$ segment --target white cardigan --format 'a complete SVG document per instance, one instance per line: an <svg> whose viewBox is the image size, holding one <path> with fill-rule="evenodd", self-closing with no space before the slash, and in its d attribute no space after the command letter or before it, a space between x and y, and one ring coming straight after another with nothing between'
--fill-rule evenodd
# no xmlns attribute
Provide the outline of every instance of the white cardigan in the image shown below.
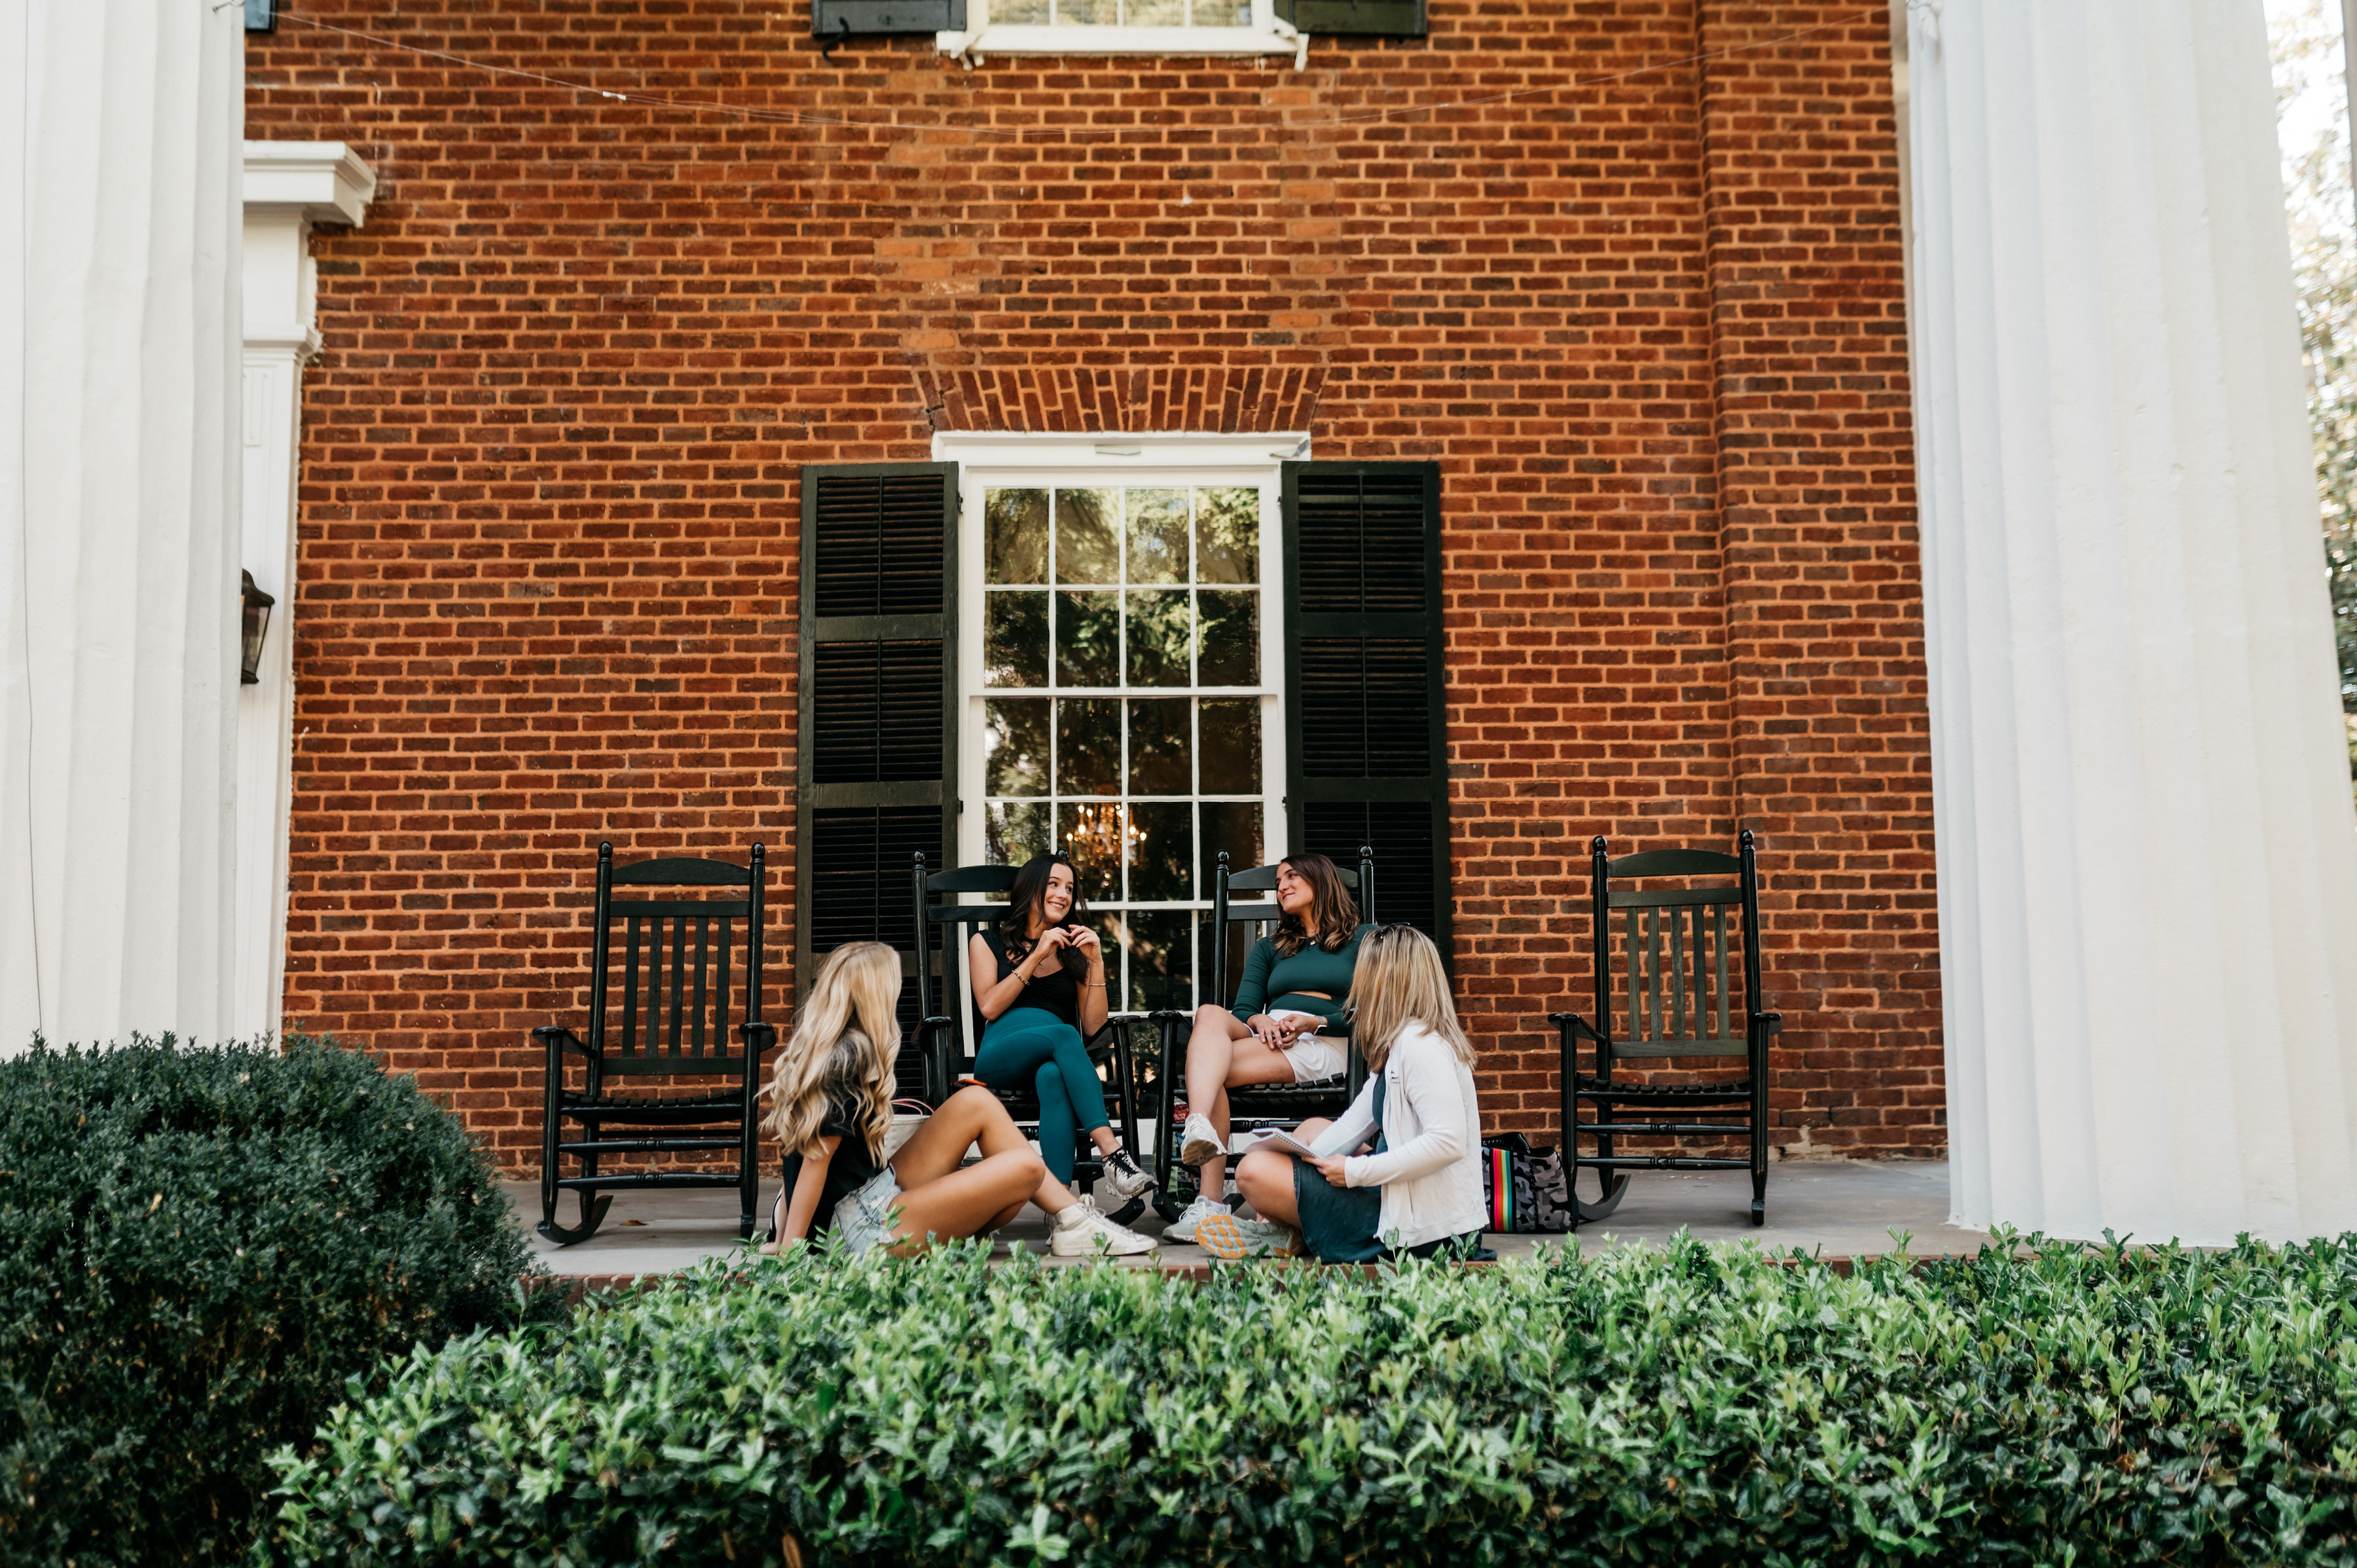
<svg viewBox="0 0 2357 1568"><path fill-rule="evenodd" d="M1348 1187L1381 1187L1379 1238L1396 1251L1483 1230L1484 1217L1479 1107L1472 1075L1447 1041L1420 1024L1411 1024L1394 1041L1381 1075L1385 1095L1383 1126L1387 1148L1382 1154L1351 1155L1343 1164ZM1377 1079L1371 1078L1346 1112L1311 1143L1320 1156L1356 1150L1372 1138L1377 1127L1372 1104Z"/></svg>

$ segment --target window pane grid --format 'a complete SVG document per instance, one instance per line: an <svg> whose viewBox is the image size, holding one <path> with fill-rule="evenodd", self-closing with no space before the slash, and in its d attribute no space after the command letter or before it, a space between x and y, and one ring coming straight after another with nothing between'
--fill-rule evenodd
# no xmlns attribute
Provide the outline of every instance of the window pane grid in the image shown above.
<svg viewBox="0 0 2357 1568"><path fill-rule="evenodd" d="M1082 897L1106 918L1114 990L1125 1010L1190 1005L1212 862L1221 849L1256 864L1265 787L1259 732L1261 493L1256 488L1164 486L996 487L985 489L984 540L985 858L1015 864L1054 844L1071 855Z"/></svg>

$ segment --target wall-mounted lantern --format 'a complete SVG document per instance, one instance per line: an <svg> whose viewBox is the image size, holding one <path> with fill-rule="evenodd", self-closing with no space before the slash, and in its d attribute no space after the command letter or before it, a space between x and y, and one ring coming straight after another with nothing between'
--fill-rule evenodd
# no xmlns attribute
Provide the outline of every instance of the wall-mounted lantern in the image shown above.
<svg viewBox="0 0 2357 1568"><path fill-rule="evenodd" d="M250 572L242 570L242 684L259 684L261 652L274 597L258 587Z"/></svg>
<svg viewBox="0 0 2357 1568"><path fill-rule="evenodd" d="M278 7L276 0L245 0L244 6L245 31L249 33L274 33Z"/></svg>

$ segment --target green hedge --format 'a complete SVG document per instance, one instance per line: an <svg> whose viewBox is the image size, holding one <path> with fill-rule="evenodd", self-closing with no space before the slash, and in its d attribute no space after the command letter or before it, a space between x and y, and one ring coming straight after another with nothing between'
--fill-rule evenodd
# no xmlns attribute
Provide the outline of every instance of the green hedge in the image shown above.
<svg viewBox="0 0 2357 1568"><path fill-rule="evenodd" d="M987 1265L973 1247L908 1264L816 1254L731 1275L715 1263L673 1285L585 1305L562 1347L486 1335L417 1352L383 1390L335 1414L315 1457L281 1456L281 1504L258 1563L751 1563L786 1557L842 1563L2348 1563L2356 1559L2357 1238L2280 1251L2247 1244L2222 1255L2046 1246L1921 1269L1872 1265L1853 1277L1693 1243L1463 1271L1416 1265L1388 1278L1242 1265L1202 1285L1149 1272Z"/></svg>
<svg viewBox="0 0 2357 1568"><path fill-rule="evenodd" d="M95 1052L37 1048L0 1067L0 1563L118 1565L234 1561L251 1549L271 1450L312 1434L353 1374L449 1333L517 1321L528 1255L486 1162L454 1119L369 1058L318 1041L193 1049L165 1039Z"/></svg>

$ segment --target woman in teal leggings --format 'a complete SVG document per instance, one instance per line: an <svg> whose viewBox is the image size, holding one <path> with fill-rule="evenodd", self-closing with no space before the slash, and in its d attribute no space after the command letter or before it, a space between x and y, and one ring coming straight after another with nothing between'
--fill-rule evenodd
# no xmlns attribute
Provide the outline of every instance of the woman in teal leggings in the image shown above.
<svg viewBox="0 0 2357 1568"><path fill-rule="evenodd" d="M986 1022L974 1069L985 1085L1000 1090L1034 1089L1039 1101L1040 1156L1058 1181L1071 1182L1078 1133L1086 1131L1103 1160L1106 1184L1125 1199L1149 1188L1151 1179L1111 1131L1100 1080L1085 1049L1085 1036L1103 1027L1108 1015L1104 959L1098 935L1071 920L1076 904L1073 871L1062 854L1037 855L1018 872L1003 918L971 939L969 959L976 1006Z"/></svg>

